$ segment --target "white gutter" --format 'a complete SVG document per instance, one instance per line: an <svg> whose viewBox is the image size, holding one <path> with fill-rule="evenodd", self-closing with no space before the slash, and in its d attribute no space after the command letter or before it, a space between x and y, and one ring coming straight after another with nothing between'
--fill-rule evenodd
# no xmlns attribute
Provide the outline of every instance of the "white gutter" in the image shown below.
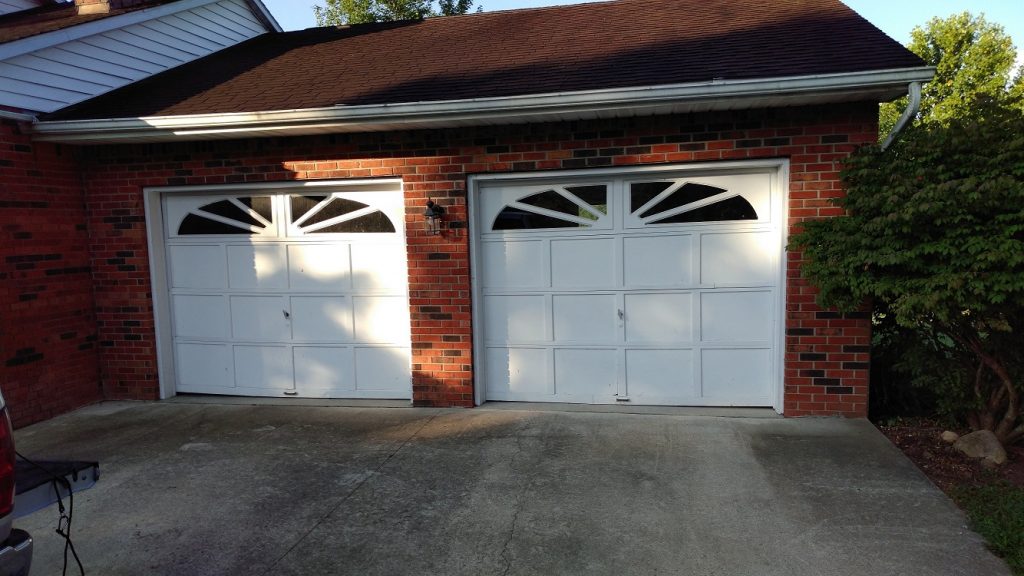
<svg viewBox="0 0 1024 576"><path fill-rule="evenodd" d="M0 109L0 118L13 120L21 122L34 122L38 119L35 115L8 111Z"/></svg>
<svg viewBox="0 0 1024 576"><path fill-rule="evenodd" d="M56 121L40 121L33 128L36 140L70 142L109 142L139 140L203 139L247 136L253 134L294 135L333 131L366 131L412 127L435 127L481 123L508 123L557 119L568 116L616 111L639 114L675 105L705 106L718 109L739 107L738 102L754 105L758 99L789 98L795 103L824 95L816 101L839 101L843 95L858 94L868 96L904 90L908 83L927 81L934 75L934 67L746 80L716 80L698 83L443 101L351 106L342 105L322 108L236 113Z"/></svg>
<svg viewBox="0 0 1024 576"><path fill-rule="evenodd" d="M919 110L921 101L922 89L921 82L911 82L908 87L908 104L902 115L881 145L883 151L889 147L911 118L915 117Z"/></svg>

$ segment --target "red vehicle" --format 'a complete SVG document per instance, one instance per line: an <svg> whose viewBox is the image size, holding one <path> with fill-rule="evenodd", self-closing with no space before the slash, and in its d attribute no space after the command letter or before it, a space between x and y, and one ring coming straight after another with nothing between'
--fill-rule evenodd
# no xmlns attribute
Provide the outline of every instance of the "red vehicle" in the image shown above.
<svg viewBox="0 0 1024 576"><path fill-rule="evenodd" d="M12 528L12 520L14 515L16 484L16 456L11 423L5 401L0 393L0 543L0 576L27 576L31 567L33 540L27 532Z"/></svg>

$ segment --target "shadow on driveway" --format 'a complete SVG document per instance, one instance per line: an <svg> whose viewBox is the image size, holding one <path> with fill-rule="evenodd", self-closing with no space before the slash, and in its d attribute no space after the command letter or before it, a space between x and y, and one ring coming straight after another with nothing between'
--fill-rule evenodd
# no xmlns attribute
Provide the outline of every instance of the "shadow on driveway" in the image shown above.
<svg viewBox="0 0 1024 576"><path fill-rule="evenodd" d="M776 575L1009 575L1006 566L987 551L952 503L866 421L830 419L768 419L546 411L359 408L110 402L86 408L16 432L19 450L30 457L100 460L102 475L98 485L75 498L74 540L88 574L102 575L458 575L669 574ZM52 507L17 521L37 539L33 573L59 574L64 545L54 531L57 510Z"/></svg>

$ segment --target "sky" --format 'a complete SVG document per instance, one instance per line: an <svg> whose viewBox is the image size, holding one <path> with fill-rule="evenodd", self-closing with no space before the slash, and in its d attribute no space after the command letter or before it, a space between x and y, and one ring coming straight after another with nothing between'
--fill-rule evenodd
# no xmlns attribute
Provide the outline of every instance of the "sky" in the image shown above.
<svg viewBox="0 0 1024 576"><path fill-rule="evenodd" d="M976 14L984 14L989 21L1000 24L1013 39L1018 49L1018 66L1024 61L1024 1L1017 0L842 0L849 6L897 41L905 45L909 42L911 30L918 25L923 25L933 17L944 17L967 10ZM262 0L286 31L316 26L312 8L315 0ZM475 0L476 5L483 5L484 11L489 11L573 3L578 3L585 0Z"/></svg>

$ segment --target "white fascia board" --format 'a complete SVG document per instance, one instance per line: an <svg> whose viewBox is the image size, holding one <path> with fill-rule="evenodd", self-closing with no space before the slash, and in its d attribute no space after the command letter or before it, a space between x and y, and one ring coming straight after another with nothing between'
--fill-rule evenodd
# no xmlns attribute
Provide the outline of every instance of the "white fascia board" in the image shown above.
<svg viewBox="0 0 1024 576"><path fill-rule="evenodd" d="M180 0L178 1L108 17L6 43L0 45L0 61L94 35L117 29L210 4L215 3L219 0ZM263 11L267 11L258 0L251 0L261 6ZM270 21L276 23L271 16Z"/></svg>
<svg viewBox="0 0 1024 576"><path fill-rule="evenodd" d="M274 31L279 32L283 32L283 29L261 0L247 0L247 4L249 4L255 15L260 19Z"/></svg>
<svg viewBox="0 0 1024 576"><path fill-rule="evenodd" d="M564 115L629 109L637 112L673 104L713 104L716 108L737 107L737 103L768 97L789 96L798 104L801 95L809 99L822 94L836 94L836 102L844 95L884 90L905 90L908 83L929 81L935 73L931 66L907 69L749 80L715 80L711 82L432 102L421 102L236 113L37 122L33 127L36 140L67 142L124 142L134 140L198 140L246 136L258 132L285 136L327 131L372 131L404 125L440 127L469 123L513 123L527 116L532 122Z"/></svg>

